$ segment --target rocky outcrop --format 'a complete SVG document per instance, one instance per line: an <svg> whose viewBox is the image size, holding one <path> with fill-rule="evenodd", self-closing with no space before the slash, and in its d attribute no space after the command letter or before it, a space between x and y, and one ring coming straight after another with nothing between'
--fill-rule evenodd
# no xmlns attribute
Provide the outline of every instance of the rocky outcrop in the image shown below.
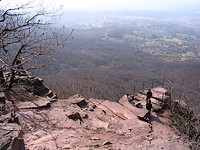
<svg viewBox="0 0 200 150"><path fill-rule="evenodd" d="M38 78L34 78L29 81L30 82L29 87L29 89L31 89L34 95L35 93L36 95L44 97L47 96L53 99L57 99L57 95L52 92L47 86L43 84L43 80L42 79L37 77Z"/></svg>
<svg viewBox="0 0 200 150"><path fill-rule="evenodd" d="M161 87L151 88L152 96L151 100L153 107L153 111L158 112L163 112L164 110L165 109L169 107L171 103L171 95L168 90L167 90L164 88ZM146 103L146 96L148 89L143 89L145 90L142 90L137 93L136 93L133 95L135 100L138 101L142 102L143 104Z"/></svg>
<svg viewBox="0 0 200 150"><path fill-rule="evenodd" d="M48 109L44 109L40 111L36 110L24 110L19 112L19 120L21 123L22 128L24 132L24 139L25 147L29 149L95 149L135 149L181 149L179 150L189 149L187 141L183 140L177 132L173 129L165 125L161 118L154 113L152 113L152 125L138 119L137 115L142 115L146 113L145 107L141 108L138 108L128 102L127 96L124 96L117 102L95 99L86 99L80 95L76 95L65 99L59 100L51 103L51 107ZM142 102L140 104L144 106Z"/></svg>
<svg viewBox="0 0 200 150"><path fill-rule="evenodd" d="M117 149L125 150L142 149L170 149L189 150L189 142L181 137L179 133L175 130L166 125L169 120L159 115L155 112L152 112L151 117L151 124L138 119L138 116L143 116L147 112L145 107L146 103L145 98L146 100L145 94L139 93L133 101L129 101L128 97L125 94L118 102L89 98L91 99L85 99L82 95L77 94L66 99L57 99L56 101L49 97L47 93L49 93L46 88L41 88L43 92L42 92L29 101L14 101L11 104L7 103L7 97L6 97L5 104L9 111L8 111L0 116L0 120L2 124L0 127L1 144L3 148L11 149L13 148L35 150L46 149L51 150L60 149L58 150L67 149ZM158 98L156 98L156 94L153 94L153 107L159 106ZM42 81L38 79L35 85L41 86ZM32 84L27 84L31 87L38 88ZM136 103L141 105L141 107L136 107ZM165 90L160 88L159 92ZM158 94L159 99L161 94L161 93ZM139 97L140 94L144 96ZM9 95L8 92L5 96ZM26 82L30 83L32 82L26 81Z"/></svg>
<svg viewBox="0 0 200 150"><path fill-rule="evenodd" d="M152 98L151 98L155 103L156 101L156 100L160 102L165 102L169 101L171 97L170 98L170 94L167 89L159 87L155 87L157 88L152 88L151 90L152 94ZM146 98L146 94L148 90L149 89L145 89L145 90L138 91L140 92L136 94L141 94L145 96Z"/></svg>
<svg viewBox="0 0 200 150"><path fill-rule="evenodd" d="M20 149L21 150L25 149L23 140L21 126L19 125L19 121L14 110L13 109L13 104L9 101L7 100L5 95L4 92L1 92L0 97L1 97L0 106L0 149L3 150L13 150L17 149L16 150Z"/></svg>
<svg viewBox="0 0 200 150"><path fill-rule="evenodd" d="M2 88L0 92L0 124L1 122L0 129L0 149L5 150L3 149L21 150L25 149L24 138L23 139L24 128L22 129L23 125L22 124L24 123L19 121L19 116L24 115L20 113L24 110L37 110L45 108L46 109L50 107L52 101L53 101L57 100L57 96L47 87L43 84L43 81L39 78L37 78L31 77L27 75L25 76L16 76L15 79L15 85L12 89ZM25 118L28 116L24 116Z"/></svg>
<svg viewBox="0 0 200 150"><path fill-rule="evenodd" d="M42 79L38 77L26 76L16 76L15 79L18 84L23 85L24 85L26 89L29 93L34 93L32 94L37 95L43 97L49 97L53 99L57 99L58 98L57 95L44 84Z"/></svg>

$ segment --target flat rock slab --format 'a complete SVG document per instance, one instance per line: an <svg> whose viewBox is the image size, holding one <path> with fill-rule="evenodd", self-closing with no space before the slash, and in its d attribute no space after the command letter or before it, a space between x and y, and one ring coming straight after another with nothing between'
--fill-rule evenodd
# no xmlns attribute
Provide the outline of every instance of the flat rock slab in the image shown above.
<svg viewBox="0 0 200 150"><path fill-rule="evenodd" d="M134 99L141 101L145 101L146 103L146 95L145 95L142 93L138 93L134 95ZM151 98L151 102L155 104L158 104L158 100L154 98Z"/></svg>
<svg viewBox="0 0 200 150"><path fill-rule="evenodd" d="M38 99L40 100L33 101L19 102L17 105L18 108L23 109L34 109L44 107L50 107L51 102L49 100L43 99Z"/></svg>
<svg viewBox="0 0 200 150"><path fill-rule="evenodd" d="M129 102L127 97L126 96L125 94L119 101L120 104L124 106L124 107L129 109L129 111L130 111L136 116L144 116L146 113L147 112L144 105L143 104L143 103L140 104L144 107L142 108L138 108L134 106Z"/></svg>
<svg viewBox="0 0 200 150"><path fill-rule="evenodd" d="M105 100L107 101L105 101L101 104L105 106L109 109L115 114L122 117L122 118L127 119L135 119L138 117L132 113L132 112L122 105L120 103L109 101Z"/></svg>
<svg viewBox="0 0 200 150"><path fill-rule="evenodd" d="M160 101L167 101L169 98L169 96L165 94L169 93L168 92L168 90L164 88L160 87L155 87L157 88L152 88L151 90L152 94L152 98L156 99ZM140 93L144 95L146 95L146 94L148 90L143 90L138 93Z"/></svg>

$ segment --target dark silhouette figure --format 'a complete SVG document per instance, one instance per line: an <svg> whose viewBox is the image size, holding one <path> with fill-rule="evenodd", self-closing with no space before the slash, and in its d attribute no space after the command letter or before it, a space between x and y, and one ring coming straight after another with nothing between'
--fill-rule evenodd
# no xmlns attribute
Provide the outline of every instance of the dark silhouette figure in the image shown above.
<svg viewBox="0 0 200 150"><path fill-rule="evenodd" d="M150 89L148 89L148 91L146 95L146 98L147 104L148 102L151 98L152 97L152 93Z"/></svg>
<svg viewBox="0 0 200 150"><path fill-rule="evenodd" d="M151 112L152 104L150 98L149 100L146 104L146 109L149 111L147 112Z"/></svg>

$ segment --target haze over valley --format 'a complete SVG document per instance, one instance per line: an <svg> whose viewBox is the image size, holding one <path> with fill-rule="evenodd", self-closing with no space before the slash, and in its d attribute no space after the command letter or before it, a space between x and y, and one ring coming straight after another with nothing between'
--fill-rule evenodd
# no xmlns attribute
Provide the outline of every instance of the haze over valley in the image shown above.
<svg viewBox="0 0 200 150"><path fill-rule="evenodd" d="M173 82L173 89L172 93L175 99L192 99L192 105L197 108L200 86L199 76L200 74L199 64L200 50L200 17L198 17L199 12L195 9L191 11L178 12L154 11L100 11L67 11L63 14L61 22L64 24L68 33L73 32L66 42L63 49L55 54L55 60L49 68L38 70L35 74L43 76L45 82L53 89L57 92L60 97L66 97L74 94L79 93L88 98L90 97L114 100L118 100L123 94L141 90L143 87L148 88L152 86L152 80L155 87L164 84L169 87L169 83L162 80Z"/></svg>
<svg viewBox="0 0 200 150"><path fill-rule="evenodd" d="M51 150L60 149L176 149L184 150L200 149L200 100L200 9L199 0L139 0L100 0L61 0L57 1L43 0L20 0L16 1L10 0L0 0L0 107L0 149L47 149Z"/></svg>

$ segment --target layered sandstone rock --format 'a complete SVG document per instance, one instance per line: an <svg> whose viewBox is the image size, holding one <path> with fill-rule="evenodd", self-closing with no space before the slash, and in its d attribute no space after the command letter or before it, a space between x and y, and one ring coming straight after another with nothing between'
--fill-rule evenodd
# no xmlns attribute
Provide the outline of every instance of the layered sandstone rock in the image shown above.
<svg viewBox="0 0 200 150"><path fill-rule="evenodd" d="M129 103L125 95L117 102L95 99L86 99L80 95L76 95L67 99L59 100L55 102L51 103L51 108L42 110L38 112L37 110L24 110L19 112L19 118L22 128L24 131L24 137L25 147L30 150L41 149L92 149L120 149L124 150L143 149L181 149L179 150L189 149L187 141L183 140L173 129L165 125L159 117L154 113L152 113L152 125L138 119L137 115L144 115L146 112L145 107L141 108L138 108ZM93 106L93 112L89 109L92 104Z"/></svg>
<svg viewBox="0 0 200 150"><path fill-rule="evenodd" d="M189 149L189 145L188 141L181 138L178 132L166 125L169 121L167 118L152 112L151 117L151 124L138 119L138 116L143 116L147 111L145 107L146 99L145 94L138 93L134 96L138 98L130 102L125 94L118 102L89 98L91 99L86 99L82 96L78 94L65 99L59 99L55 101L44 93L44 97L37 96L30 101L15 101L9 105L11 105L9 111L0 117L1 124L0 128L1 144L4 148L12 149L14 148L35 150L48 149L46 150L79 149L89 150L92 149L112 149L116 150L151 149L153 150L158 149L174 149L185 150ZM159 94L156 94L156 90L154 90L152 101L153 103L153 107L159 107L159 99L161 99L162 92L166 90L159 88ZM136 103L140 103L141 107L136 107ZM7 108L9 106L5 104Z"/></svg>

